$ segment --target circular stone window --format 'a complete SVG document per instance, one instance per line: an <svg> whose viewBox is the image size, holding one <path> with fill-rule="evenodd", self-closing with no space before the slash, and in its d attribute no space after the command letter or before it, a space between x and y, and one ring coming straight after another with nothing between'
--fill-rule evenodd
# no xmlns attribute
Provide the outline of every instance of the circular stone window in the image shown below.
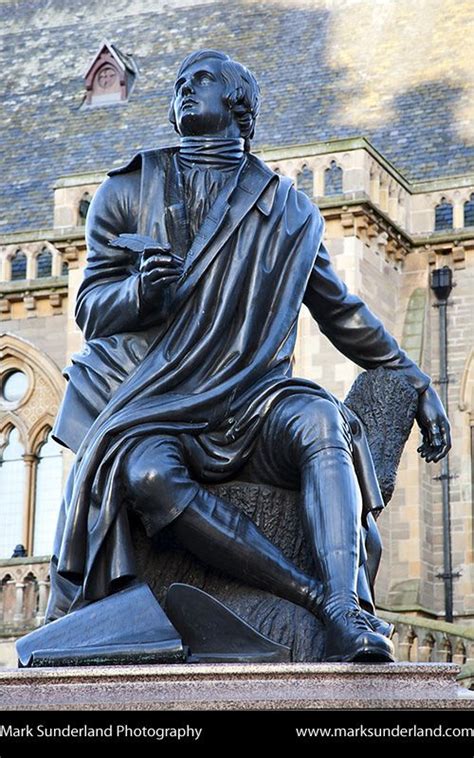
<svg viewBox="0 0 474 758"><path fill-rule="evenodd" d="M1 393L4 400L11 403L19 402L26 394L28 387L28 378L24 372L17 370L11 372L4 378L1 389Z"/></svg>

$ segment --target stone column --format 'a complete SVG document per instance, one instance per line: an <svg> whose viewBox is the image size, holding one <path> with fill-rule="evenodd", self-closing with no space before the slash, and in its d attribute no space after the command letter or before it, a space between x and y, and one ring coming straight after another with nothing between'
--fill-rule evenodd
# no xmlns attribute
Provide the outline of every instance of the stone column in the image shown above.
<svg viewBox="0 0 474 758"><path fill-rule="evenodd" d="M24 621L24 594L25 584L23 581L15 582L15 608L13 620L15 626L21 626Z"/></svg>
<svg viewBox="0 0 474 758"><path fill-rule="evenodd" d="M6 281L7 279L7 266L6 249L2 255L0 255L0 281Z"/></svg>
<svg viewBox="0 0 474 758"><path fill-rule="evenodd" d="M432 654L434 645L433 641L431 641L425 636L424 640L423 640L421 646L419 643L418 650L418 662L432 662ZM419 632L421 636L424 630L420 628Z"/></svg>
<svg viewBox="0 0 474 758"><path fill-rule="evenodd" d="M379 199L379 205L380 209L386 213L388 213L388 185L386 176L381 176L380 180Z"/></svg>
<svg viewBox="0 0 474 758"><path fill-rule="evenodd" d="M320 197L324 196L324 176L325 168L318 164L314 169L314 191L315 197Z"/></svg>
<svg viewBox="0 0 474 758"><path fill-rule="evenodd" d="M370 197L372 201L375 205L379 205L380 199L380 176L378 172L374 172L370 178Z"/></svg>
<svg viewBox="0 0 474 758"><path fill-rule="evenodd" d="M413 642L413 637L409 629L405 630L402 629L399 633L400 637L398 647L398 657L399 661L410 661L410 655Z"/></svg>
<svg viewBox="0 0 474 758"><path fill-rule="evenodd" d="M23 250L26 254L27 258L26 279L28 280L36 278L36 261L32 251L30 250L27 251L24 247Z"/></svg>
<svg viewBox="0 0 474 758"><path fill-rule="evenodd" d="M460 229L464 227L464 203L460 198L455 198L453 202L453 229Z"/></svg>
<svg viewBox="0 0 474 758"><path fill-rule="evenodd" d="M397 223L399 219L398 218L398 212L399 208L397 188L395 186L391 186L389 191L388 206L388 214L391 220Z"/></svg>
<svg viewBox="0 0 474 758"><path fill-rule="evenodd" d="M62 264L63 260L61 255L58 250L54 250L56 251L52 255L52 276L60 276L62 269Z"/></svg>
<svg viewBox="0 0 474 758"><path fill-rule="evenodd" d="M450 662L451 654L451 650L449 641L447 637L443 635L442 637L437 639L436 656L436 662L440 662L444 663L446 662Z"/></svg>
<svg viewBox="0 0 474 758"><path fill-rule="evenodd" d="M36 616L36 622L39 627L44 623L45 616L45 612L48 600L49 592L49 582L46 580L37 580L39 597L38 602L38 610Z"/></svg>
<svg viewBox="0 0 474 758"><path fill-rule="evenodd" d="M35 489L35 476L37 460L37 456L31 453L24 453L23 458L25 465L25 487L24 491L25 503L24 507L25 519L23 531L23 543L26 549L28 555L32 555L33 551L34 515Z"/></svg>
<svg viewBox="0 0 474 758"><path fill-rule="evenodd" d="M452 662L461 666L464 664L465 658L465 652L461 643L460 640L455 640L453 645L454 651L452 657Z"/></svg>

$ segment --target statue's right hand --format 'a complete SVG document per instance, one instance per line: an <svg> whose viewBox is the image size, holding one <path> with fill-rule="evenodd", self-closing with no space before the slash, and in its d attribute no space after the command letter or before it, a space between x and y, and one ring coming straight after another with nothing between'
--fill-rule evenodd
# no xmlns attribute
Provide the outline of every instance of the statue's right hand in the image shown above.
<svg viewBox="0 0 474 758"><path fill-rule="evenodd" d="M169 246L166 246L147 251L143 257L140 266L140 294L142 303L149 307L158 307L163 304L163 300L164 296L169 294L176 282L180 276L181 272L171 254Z"/></svg>

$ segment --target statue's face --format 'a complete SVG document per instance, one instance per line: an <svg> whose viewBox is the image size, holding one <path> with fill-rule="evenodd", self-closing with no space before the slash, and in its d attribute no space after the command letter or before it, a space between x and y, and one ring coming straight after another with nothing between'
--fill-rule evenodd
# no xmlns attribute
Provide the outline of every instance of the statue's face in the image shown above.
<svg viewBox="0 0 474 758"><path fill-rule="evenodd" d="M187 68L175 83L174 117L179 135L186 136L203 135L240 136L240 132L232 111L225 102L226 84L221 74L222 64L220 60L211 58L198 61Z"/></svg>

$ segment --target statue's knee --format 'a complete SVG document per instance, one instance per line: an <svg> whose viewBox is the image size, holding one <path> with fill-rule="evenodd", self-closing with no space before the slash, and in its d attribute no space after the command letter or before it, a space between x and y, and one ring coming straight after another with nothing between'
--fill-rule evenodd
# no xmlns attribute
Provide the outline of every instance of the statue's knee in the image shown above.
<svg viewBox="0 0 474 758"><path fill-rule="evenodd" d="M196 496L200 486L191 479L188 469L184 463L182 450L178 439L156 438L144 440L133 449L128 456L124 467L125 497L128 508L137 514L144 526L148 536L152 537L182 513Z"/></svg>
<svg viewBox="0 0 474 758"><path fill-rule="evenodd" d="M125 485L133 502L145 499L156 499L169 492L172 469L179 463L174 446L167 445L165 442L161 443L144 441L135 447L129 454L126 460L124 470Z"/></svg>
<svg viewBox="0 0 474 758"><path fill-rule="evenodd" d="M315 453L322 449L332 447L340 448L350 451L351 447L351 433L347 423L336 405L329 400L321 399L307 400L305 407L301 408L295 423L295 439L300 450L307 456Z"/></svg>

